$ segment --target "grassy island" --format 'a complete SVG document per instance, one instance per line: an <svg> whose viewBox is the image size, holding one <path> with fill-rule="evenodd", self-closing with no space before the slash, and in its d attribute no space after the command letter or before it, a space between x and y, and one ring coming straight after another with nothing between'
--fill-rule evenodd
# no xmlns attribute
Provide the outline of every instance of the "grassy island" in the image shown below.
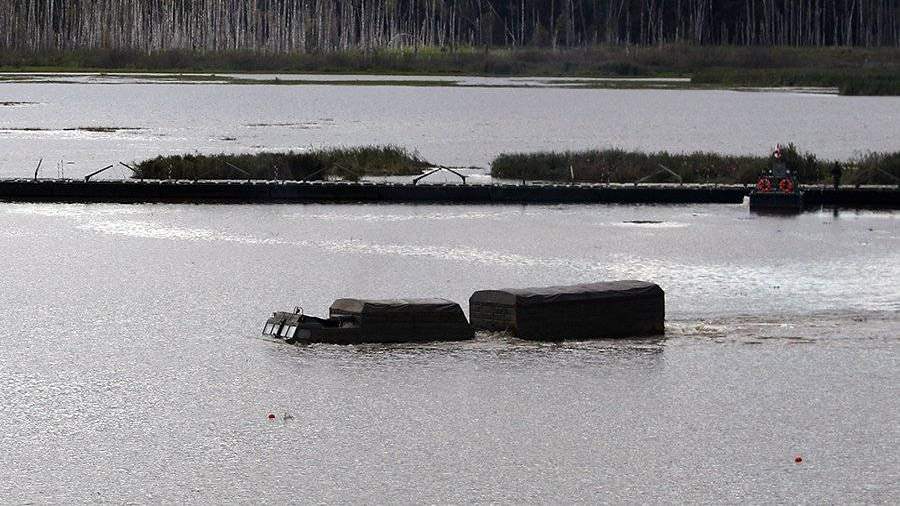
<svg viewBox="0 0 900 506"><path fill-rule="evenodd" d="M772 164L769 156L739 156L705 152L683 153L626 151L619 149L599 150L500 154L491 163L490 174L498 179L604 183L666 182L738 184L752 184ZM361 147L323 149L306 152L201 155L197 154L162 156L136 163L134 177L145 179L202 179L321 180L335 178L353 181L365 176L414 176L435 165L424 160L415 152L396 146L365 146ZM843 171L842 183L857 185L900 185L900 152L881 153L873 152L843 161L823 160L812 153L802 152L791 143L783 151L785 162L799 177L800 181L808 184L830 182L833 165L839 162Z"/></svg>
<svg viewBox="0 0 900 506"><path fill-rule="evenodd" d="M652 153L636 152L617 149L600 150L501 154L491 163L491 175L496 178L528 180L629 183L634 182L671 182L680 180L685 183L754 183L762 172L771 165L771 158L761 156L734 156L702 152L672 154L664 151ZM840 162L844 173L842 182L846 184L881 184L894 185L900 183L900 152L887 153L871 153L849 160ZM829 182L834 161L823 160L811 153L802 153L792 143L783 151L786 164L797 173L803 183Z"/></svg>
<svg viewBox="0 0 900 506"><path fill-rule="evenodd" d="M202 155L198 154L163 156L136 163L134 177L146 179L271 179L294 180L321 180L333 177L349 180L356 180L363 176L378 175L415 175L431 165L416 154L395 146L371 146L365 147L327 149L305 152Z"/></svg>

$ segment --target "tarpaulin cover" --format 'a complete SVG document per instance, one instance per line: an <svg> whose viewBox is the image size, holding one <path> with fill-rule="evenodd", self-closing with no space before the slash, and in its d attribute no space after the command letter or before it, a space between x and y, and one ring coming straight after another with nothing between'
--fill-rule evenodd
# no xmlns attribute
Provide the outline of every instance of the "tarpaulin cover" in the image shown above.
<svg viewBox="0 0 900 506"><path fill-rule="evenodd" d="M664 292L658 285L641 281L627 280L576 285L517 289L487 290L475 292L470 299L470 315L472 327L477 330L505 331L524 339L554 340L636 336L660 334L664 332Z"/></svg>
<svg viewBox="0 0 900 506"><path fill-rule="evenodd" d="M482 302L506 305L517 305L522 306L562 302L593 300L602 300L662 295L662 290L657 284L636 280L625 280L563 286L539 287L516 289L485 290L474 292L469 302Z"/></svg>
<svg viewBox="0 0 900 506"><path fill-rule="evenodd" d="M377 300L355 299L337 299L330 308L330 316L347 315L353 317L358 326L358 335L356 339L360 342L413 342L470 339L474 337L474 333L459 304L445 299L411 299Z"/></svg>
<svg viewBox="0 0 900 506"><path fill-rule="evenodd" d="M396 314L401 313L412 314L427 313L431 314L438 313L462 313L459 304L449 300L436 298L372 300L347 298L335 300L330 309L333 314L372 315L382 313Z"/></svg>

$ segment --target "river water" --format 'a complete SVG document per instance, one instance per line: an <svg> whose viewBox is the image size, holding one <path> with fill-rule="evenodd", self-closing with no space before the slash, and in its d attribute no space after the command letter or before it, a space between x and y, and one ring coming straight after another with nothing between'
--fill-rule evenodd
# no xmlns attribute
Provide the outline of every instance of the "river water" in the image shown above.
<svg viewBox="0 0 900 506"><path fill-rule="evenodd" d="M590 89L596 82L588 80L340 76L279 76L271 75L209 76L35 75L0 74L0 177L30 177L42 158L41 177L81 177L104 166L176 153L255 152L265 150L304 150L317 147L393 144L416 150L433 164L486 167L500 152L600 148L683 151L705 150L724 153L765 155L775 143L791 142L821 157L845 159L869 151L897 151L900 97L846 97L817 93L667 89L680 84L669 80L635 83L664 89ZM117 165L102 177L128 177L128 171ZM378 86L327 85L326 81L374 83ZM403 86L401 79L422 83L430 86ZM277 78L281 84L259 84Z"/></svg>
<svg viewBox="0 0 900 506"><path fill-rule="evenodd" d="M900 224L896 212L812 212L789 218L756 216L740 205L638 206L206 205L0 204L0 449L0 503L317 502L505 502L896 503L900 498L900 367ZM667 337L654 339L538 344L482 333L474 342L407 346L287 346L258 339L268 312L301 304L309 314L322 314L337 297L444 296L464 303L475 289L624 279L655 280L667 291Z"/></svg>

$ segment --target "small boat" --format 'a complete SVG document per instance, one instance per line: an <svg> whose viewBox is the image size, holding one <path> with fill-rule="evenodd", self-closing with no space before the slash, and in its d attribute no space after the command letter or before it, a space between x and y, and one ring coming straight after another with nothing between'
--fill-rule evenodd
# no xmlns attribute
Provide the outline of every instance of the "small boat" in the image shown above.
<svg viewBox="0 0 900 506"><path fill-rule="evenodd" d="M458 303L443 299L404 299L382 300L350 299L337 299L331 306L328 319L305 315L299 306L292 312L276 312L267 320L262 332L264 336L290 343L320 343L343 344L419 342L440 341L455 341L473 339L474 333Z"/></svg>
<svg viewBox="0 0 900 506"><path fill-rule="evenodd" d="M750 194L750 210L760 212L785 212L790 213L803 211L803 194L797 176L787 166L783 158L782 149L779 144L773 153L773 163L771 168L758 179L756 187Z"/></svg>

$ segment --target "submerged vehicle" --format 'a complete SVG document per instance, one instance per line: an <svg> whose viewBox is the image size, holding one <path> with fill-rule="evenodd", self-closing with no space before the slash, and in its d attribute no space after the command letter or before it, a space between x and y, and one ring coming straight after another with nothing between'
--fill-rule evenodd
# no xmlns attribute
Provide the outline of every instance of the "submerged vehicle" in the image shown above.
<svg viewBox="0 0 900 506"><path fill-rule="evenodd" d="M264 326L262 335L289 343L321 343L342 344L453 341L472 339L475 335L459 304L445 299L408 299L374 300L345 298L336 300L330 307L328 319L305 315L299 306L292 312L274 312Z"/></svg>
<svg viewBox="0 0 900 506"><path fill-rule="evenodd" d="M782 146L777 145L772 155L773 161L771 168L758 179L755 190L750 193L750 211L798 212L803 209L803 193L799 186L798 176L788 168L783 158Z"/></svg>

